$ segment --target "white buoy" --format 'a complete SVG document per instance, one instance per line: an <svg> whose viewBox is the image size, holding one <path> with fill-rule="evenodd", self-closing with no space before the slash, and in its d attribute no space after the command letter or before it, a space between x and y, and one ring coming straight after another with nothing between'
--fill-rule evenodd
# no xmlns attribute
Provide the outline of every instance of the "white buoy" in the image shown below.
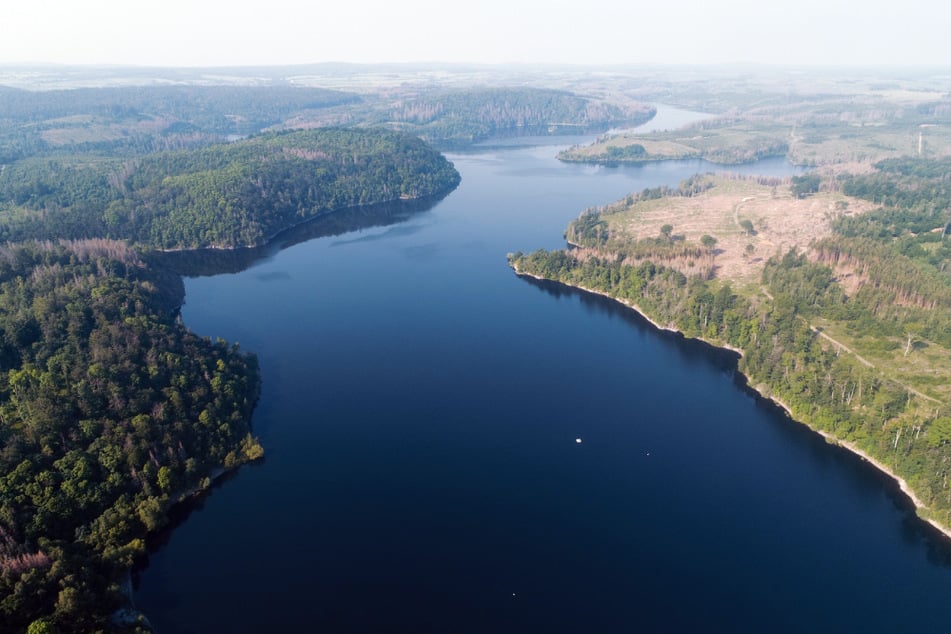
<svg viewBox="0 0 951 634"><path fill-rule="evenodd" d="M581 444L582 442L582 438L579 437L575 439L576 444Z"/></svg>

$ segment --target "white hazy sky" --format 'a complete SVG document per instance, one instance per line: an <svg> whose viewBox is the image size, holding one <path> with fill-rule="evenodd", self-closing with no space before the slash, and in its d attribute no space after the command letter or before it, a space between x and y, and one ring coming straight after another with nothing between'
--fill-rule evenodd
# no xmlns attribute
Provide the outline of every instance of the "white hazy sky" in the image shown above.
<svg viewBox="0 0 951 634"><path fill-rule="evenodd" d="M260 65L334 61L363 62L610 63L698 64L742 62L808 65L951 64L951 6L939 0L519 0L479 0L465 4L444 0L118 0L11 0L0 5L0 63L37 62L179 66Z"/></svg>

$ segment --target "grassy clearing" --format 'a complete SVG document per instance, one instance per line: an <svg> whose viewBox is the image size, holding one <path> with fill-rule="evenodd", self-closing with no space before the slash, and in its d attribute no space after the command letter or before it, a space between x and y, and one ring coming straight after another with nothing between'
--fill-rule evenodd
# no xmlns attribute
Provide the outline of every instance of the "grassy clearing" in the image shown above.
<svg viewBox="0 0 951 634"><path fill-rule="evenodd" d="M951 403L951 351L935 343L915 337L907 355L905 354L907 339L898 337L883 337L863 336L854 332L847 324L839 323L826 319L816 318L813 325L822 328L823 332L867 360L886 377L900 384L905 385L928 397L944 403Z"/></svg>

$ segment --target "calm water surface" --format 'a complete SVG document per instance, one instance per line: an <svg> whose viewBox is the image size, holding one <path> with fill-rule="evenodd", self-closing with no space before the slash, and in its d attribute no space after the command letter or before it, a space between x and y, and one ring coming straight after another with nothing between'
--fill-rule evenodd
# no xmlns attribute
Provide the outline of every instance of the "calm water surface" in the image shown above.
<svg viewBox="0 0 951 634"><path fill-rule="evenodd" d="M602 298L516 278L506 266L506 252L563 246L562 229L585 207L614 201L632 191L678 181L710 166L696 161L617 168L561 164L553 158L564 138L536 146L510 145L450 156L463 176L460 188L430 208L355 218L349 227L319 230L220 269L240 272L188 278L184 320L196 333L236 341L259 355L265 385L253 423L268 456L218 487L173 531L139 576L136 601L161 632L663 632L946 631L951 620L951 574L947 548L917 523L893 486L853 457L834 449L739 386L731 357L654 330L634 314ZM785 175L793 169L782 161L767 161L745 171Z"/></svg>

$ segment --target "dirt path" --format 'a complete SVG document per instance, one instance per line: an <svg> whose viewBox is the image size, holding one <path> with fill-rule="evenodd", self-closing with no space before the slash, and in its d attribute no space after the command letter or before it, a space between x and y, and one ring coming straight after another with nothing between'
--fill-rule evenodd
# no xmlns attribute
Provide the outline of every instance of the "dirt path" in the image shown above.
<svg viewBox="0 0 951 634"><path fill-rule="evenodd" d="M876 369L875 365L858 354L846 345L827 334L819 328L810 324L804 317L798 317L803 320L812 332L835 345L840 350L855 357L861 363L869 368ZM923 399L941 405L941 401L925 394L893 378L888 377L893 381L909 392ZM769 300L774 301L774 298L765 287L761 287L761 291Z"/></svg>
<svg viewBox="0 0 951 634"><path fill-rule="evenodd" d="M821 337L829 341L845 352L854 356L860 362L867 367L875 369L875 365L865 359L843 344L819 329L809 324L810 329ZM888 378L893 381L909 392L921 398L940 405L941 401L925 394L891 377Z"/></svg>
<svg viewBox="0 0 951 634"><path fill-rule="evenodd" d="M755 199L755 196L749 196L743 198L740 202L734 205L733 210L733 219L734 223L739 229L745 233L739 222L738 213L741 207L746 203Z"/></svg>
<svg viewBox="0 0 951 634"><path fill-rule="evenodd" d="M867 367L874 368L874 364L873 364L856 353L844 344L833 338L820 329L812 325L807 323L812 331L816 333L821 337L832 343L841 350L852 355L860 362Z"/></svg>

